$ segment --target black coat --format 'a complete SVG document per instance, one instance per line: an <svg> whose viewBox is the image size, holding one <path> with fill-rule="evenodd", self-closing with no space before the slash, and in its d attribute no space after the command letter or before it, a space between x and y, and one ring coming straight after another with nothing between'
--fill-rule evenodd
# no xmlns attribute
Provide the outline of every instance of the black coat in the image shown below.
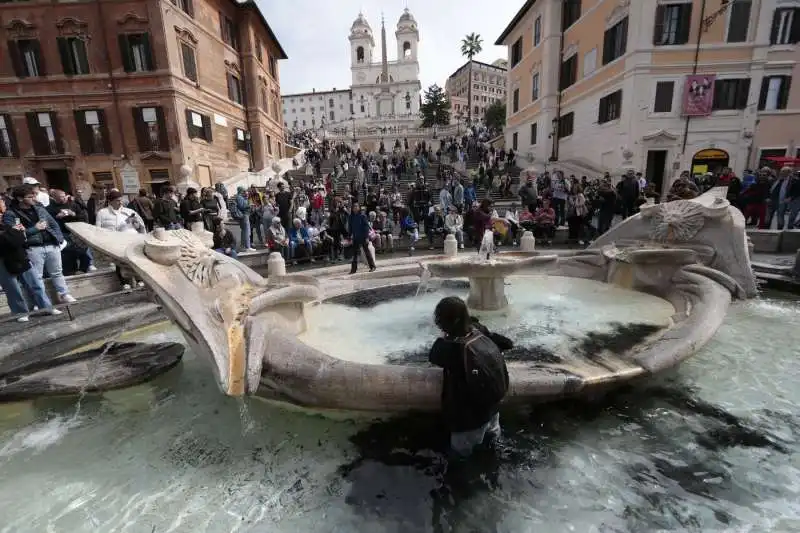
<svg viewBox="0 0 800 533"><path fill-rule="evenodd" d="M7 271L12 275L17 275L25 272L31 267L25 248L25 236L24 232L18 231L12 227L0 224L0 256Z"/></svg>

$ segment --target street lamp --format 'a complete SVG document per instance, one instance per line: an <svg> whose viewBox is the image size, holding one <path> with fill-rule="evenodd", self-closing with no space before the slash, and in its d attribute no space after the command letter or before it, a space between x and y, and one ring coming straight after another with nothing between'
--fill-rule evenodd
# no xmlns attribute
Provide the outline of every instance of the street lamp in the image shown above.
<svg viewBox="0 0 800 533"><path fill-rule="evenodd" d="M248 171L253 173L255 165L252 147L252 139L250 131L245 131L244 136L245 144L249 157L249 167Z"/></svg>
<svg viewBox="0 0 800 533"><path fill-rule="evenodd" d="M354 147L356 142L356 137L355 118L355 112L351 113L352 129L353 135L353 139Z"/></svg>
<svg viewBox="0 0 800 533"><path fill-rule="evenodd" d="M552 148L551 155L549 161L553 162L558 161L558 138L559 118L557 117L552 120L550 137L552 140Z"/></svg>
<svg viewBox="0 0 800 533"><path fill-rule="evenodd" d="M433 139L436 139L437 137L436 124L437 126L437 112L435 109L433 112Z"/></svg>

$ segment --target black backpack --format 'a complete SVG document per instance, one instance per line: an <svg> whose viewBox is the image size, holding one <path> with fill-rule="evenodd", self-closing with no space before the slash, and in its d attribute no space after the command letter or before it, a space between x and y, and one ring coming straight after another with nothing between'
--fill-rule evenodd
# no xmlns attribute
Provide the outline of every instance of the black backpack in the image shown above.
<svg viewBox="0 0 800 533"><path fill-rule="evenodd" d="M463 357L466 384L469 397L469 403L474 407L482 408L497 405L505 396L509 387L509 380L505 360L500 350L491 339L474 329L469 335L464 338Z"/></svg>

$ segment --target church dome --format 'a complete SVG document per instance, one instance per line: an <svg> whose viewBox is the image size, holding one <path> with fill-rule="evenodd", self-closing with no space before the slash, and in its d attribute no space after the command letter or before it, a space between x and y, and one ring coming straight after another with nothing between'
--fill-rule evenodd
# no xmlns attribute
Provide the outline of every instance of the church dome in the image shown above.
<svg viewBox="0 0 800 533"><path fill-rule="evenodd" d="M415 18L410 12L408 8L405 8L403 13L399 19L397 26L398 30L402 30L406 29L411 30L417 30L417 23Z"/></svg>
<svg viewBox="0 0 800 533"><path fill-rule="evenodd" d="M358 17L356 18L351 27L351 36L362 36L366 34L372 37L372 30L366 19L363 14L364 13L359 13Z"/></svg>

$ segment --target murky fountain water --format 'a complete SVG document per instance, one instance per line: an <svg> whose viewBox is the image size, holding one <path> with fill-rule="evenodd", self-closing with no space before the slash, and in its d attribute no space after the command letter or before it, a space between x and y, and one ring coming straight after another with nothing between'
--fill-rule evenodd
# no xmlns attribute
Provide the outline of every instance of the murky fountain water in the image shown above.
<svg viewBox="0 0 800 533"><path fill-rule="evenodd" d="M669 376L654 381L648 390L623 391L598 404L570 403L534 407L530 412L504 413L505 436L500 456L479 457L466 468L445 467L446 461L440 453L440 425L430 416L375 423L365 420L341 421L298 413L258 402L246 403L254 427L246 431L240 417L240 402L220 396L205 364L188 352L183 366L150 384L105 399L87 398L80 415L71 421L75 400L0 407L0 532L215 533L483 531L612 532L674 531L787 532L800 530L800 394L795 333L800 325L800 301L769 298L736 304L711 344ZM153 341L176 340L175 331L148 331L142 335ZM552 324L556 331L570 326L577 313L565 312ZM590 300L586 315L606 309ZM570 299L556 293L553 308Z"/></svg>

